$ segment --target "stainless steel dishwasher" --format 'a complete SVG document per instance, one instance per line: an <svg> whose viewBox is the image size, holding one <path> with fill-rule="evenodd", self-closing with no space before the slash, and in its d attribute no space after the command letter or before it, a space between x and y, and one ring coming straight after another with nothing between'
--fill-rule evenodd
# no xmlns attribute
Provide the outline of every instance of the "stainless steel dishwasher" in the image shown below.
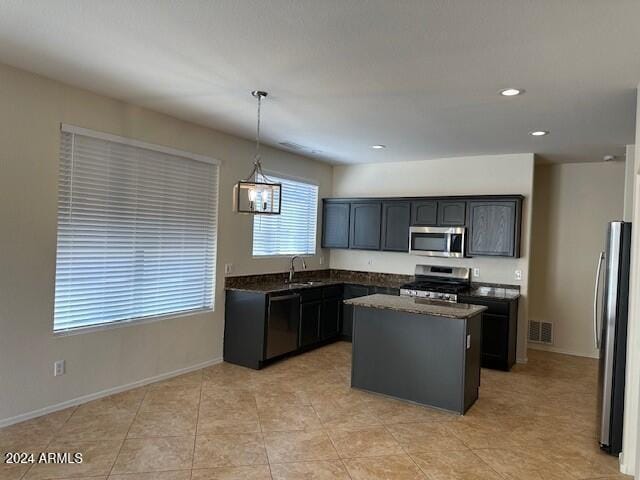
<svg viewBox="0 0 640 480"><path fill-rule="evenodd" d="M267 329L266 352L265 358L269 359L297 350L298 346L298 337L300 318L300 294L288 294L286 295L270 295L269 300L269 308L267 324Z"/></svg>

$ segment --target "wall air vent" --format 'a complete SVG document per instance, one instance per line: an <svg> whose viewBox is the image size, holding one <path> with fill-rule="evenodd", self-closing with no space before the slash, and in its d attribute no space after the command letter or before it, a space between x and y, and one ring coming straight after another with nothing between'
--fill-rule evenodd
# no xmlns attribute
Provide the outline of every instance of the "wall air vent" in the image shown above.
<svg viewBox="0 0 640 480"><path fill-rule="evenodd" d="M305 146L294 142L288 141L279 142L279 145L286 149L313 155L321 155L324 153L320 150L316 149Z"/></svg>
<svg viewBox="0 0 640 480"><path fill-rule="evenodd" d="M553 344L553 323L547 322L529 321L529 329L528 340L534 343Z"/></svg>
<svg viewBox="0 0 640 480"><path fill-rule="evenodd" d="M279 146L280 145L288 149L302 151L308 150L308 148L302 145L298 144L294 142L286 141L282 142L279 142Z"/></svg>

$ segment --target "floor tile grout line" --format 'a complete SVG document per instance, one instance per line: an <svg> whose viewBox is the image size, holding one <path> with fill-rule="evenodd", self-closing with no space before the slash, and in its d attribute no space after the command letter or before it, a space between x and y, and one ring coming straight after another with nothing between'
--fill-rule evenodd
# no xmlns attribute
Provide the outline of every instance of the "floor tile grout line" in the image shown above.
<svg viewBox="0 0 640 480"><path fill-rule="evenodd" d="M198 428L200 416L200 410L202 403L203 379L203 369L200 369L200 378L198 402L198 406L196 415L194 435L193 438L193 447L192 451L191 460L190 479L192 478L195 461L195 454L198 435Z"/></svg>
<svg viewBox="0 0 640 480"><path fill-rule="evenodd" d="M67 423L73 415L78 409L79 405L75 405L69 408L73 409L71 413L60 426L55 429L50 440L46 444L44 448L47 452L52 443L55 441L55 436ZM19 478L19 480L24 479L27 475L33 468L35 465L35 463L28 467L25 471ZM38 417L43 418L44 417Z"/></svg>
<svg viewBox="0 0 640 480"><path fill-rule="evenodd" d="M136 412L129 426L116 455L109 471L107 475L107 480L112 476L114 468L121 453L125 443L127 441L128 435L139 413L144 401L149 393L150 389L147 387L143 387L145 388L144 395L140 401L136 410Z"/></svg>

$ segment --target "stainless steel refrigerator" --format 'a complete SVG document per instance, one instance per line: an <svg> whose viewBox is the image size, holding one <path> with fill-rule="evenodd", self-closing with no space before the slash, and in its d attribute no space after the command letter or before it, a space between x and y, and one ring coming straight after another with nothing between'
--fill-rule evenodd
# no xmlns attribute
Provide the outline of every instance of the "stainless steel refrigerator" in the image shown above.
<svg viewBox="0 0 640 480"><path fill-rule="evenodd" d="M593 315L595 344L600 353L599 378L599 400L598 405L601 417L600 428L600 447L610 454L616 455L621 452L624 403L627 328L631 234L631 223L616 221L608 224L605 251L601 252L597 263Z"/></svg>

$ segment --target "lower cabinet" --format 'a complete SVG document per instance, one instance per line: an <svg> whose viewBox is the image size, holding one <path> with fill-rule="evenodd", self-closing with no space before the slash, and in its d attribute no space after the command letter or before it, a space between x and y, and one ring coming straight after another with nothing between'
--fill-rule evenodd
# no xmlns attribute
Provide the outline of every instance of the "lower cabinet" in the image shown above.
<svg viewBox="0 0 640 480"><path fill-rule="evenodd" d="M482 299L475 297L460 297L458 301L471 304L486 306L487 310L483 312L482 321L481 367L486 368L497 369L507 371L515 364L516 358L517 328L517 310L518 300L508 300Z"/></svg>
<svg viewBox="0 0 640 480"><path fill-rule="evenodd" d="M322 340L325 340L337 337L339 332L341 315L342 299L340 298L331 298L323 300L321 311L320 334Z"/></svg>
<svg viewBox="0 0 640 480"><path fill-rule="evenodd" d="M399 295L399 288L370 286L351 284L346 284L344 287L344 300L361 297L378 293L390 295ZM340 331L340 338L344 340L351 341L353 333L353 305L343 304L342 307L342 319Z"/></svg>
<svg viewBox="0 0 640 480"><path fill-rule="evenodd" d="M303 348L338 337L340 327L342 312L342 307L343 289L341 285L333 285L309 290L305 291L302 297L300 320L300 336L299 347Z"/></svg>
<svg viewBox="0 0 640 480"><path fill-rule="evenodd" d="M321 320L322 300L301 303L301 308L299 336L299 347L306 347L317 343L320 339L320 324Z"/></svg>

